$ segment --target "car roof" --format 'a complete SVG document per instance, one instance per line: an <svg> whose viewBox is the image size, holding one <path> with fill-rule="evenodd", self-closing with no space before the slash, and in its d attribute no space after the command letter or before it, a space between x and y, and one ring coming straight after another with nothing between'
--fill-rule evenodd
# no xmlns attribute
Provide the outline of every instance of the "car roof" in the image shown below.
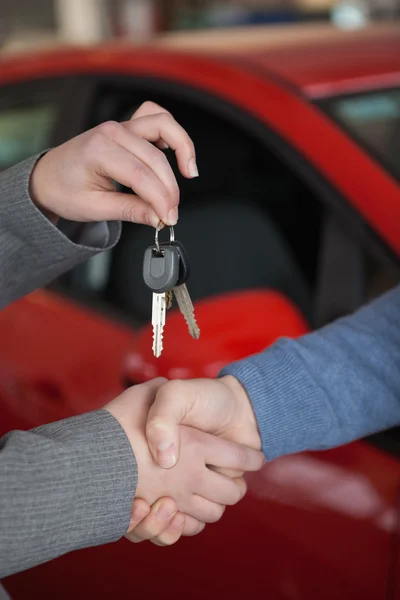
<svg viewBox="0 0 400 600"><path fill-rule="evenodd" d="M35 49L18 54L3 52L0 62L18 70L27 58L31 65L58 57L61 63L70 57L79 55L82 62L90 66L106 58L107 66L121 62L127 54L151 49L161 51L164 59L167 52L206 56L211 60L227 60L239 67L255 70L261 75L274 77L297 89L308 97L327 96L343 92L394 86L400 85L400 21L367 26L359 30L345 31L328 24L316 24L248 27L172 33L156 36L147 43L116 42L86 47L56 47L40 51Z"/></svg>
<svg viewBox="0 0 400 600"><path fill-rule="evenodd" d="M356 30L341 30L329 24L315 24L280 26L266 26L174 34L155 40L154 45L166 48L220 55L228 55L232 58L243 57L255 67L262 68L280 77L309 95L326 95L323 91L335 92L337 87L341 87L347 82L351 86L351 82L371 87L400 83L400 21L369 26Z"/></svg>

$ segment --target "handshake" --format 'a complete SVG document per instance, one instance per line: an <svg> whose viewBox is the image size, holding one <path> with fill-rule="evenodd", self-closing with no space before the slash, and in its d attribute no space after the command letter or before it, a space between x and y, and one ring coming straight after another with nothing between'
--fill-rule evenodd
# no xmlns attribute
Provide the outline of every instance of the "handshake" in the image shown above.
<svg viewBox="0 0 400 600"><path fill-rule="evenodd" d="M236 504L246 494L245 472L259 470L266 461L260 451L261 442L257 423L249 397L240 383L233 376L226 376L219 379L180 380L170 381L160 378L132 387L104 407L119 423L128 437L137 463L138 481L129 529L125 537L134 542L149 540L158 545L170 545L176 542L181 535L192 536L203 530L206 524L220 520L226 506Z"/></svg>

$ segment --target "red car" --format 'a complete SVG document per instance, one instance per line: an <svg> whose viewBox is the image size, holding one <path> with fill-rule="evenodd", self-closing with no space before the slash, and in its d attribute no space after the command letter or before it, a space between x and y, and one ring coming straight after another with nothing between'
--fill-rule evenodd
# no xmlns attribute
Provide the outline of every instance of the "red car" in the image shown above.
<svg viewBox="0 0 400 600"><path fill-rule="evenodd" d="M197 147L200 179L180 182L182 199L176 235L186 246L193 266L189 285L202 333L199 342L189 338L181 314L168 315L163 356L157 360L151 355L150 296L141 278L143 250L154 241L150 228L126 224L119 247L78 267L51 286L16 303L0 313L0 386L1 434L100 407L129 384L160 375L171 377L215 376L223 364L261 350L280 336L296 336L353 310L399 282L400 221L400 27L394 23L346 34L323 26L222 32L167 38L146 47L117 45L29 54L1 59L0 128L0 165L1 169L108 119L122 120L147 98L167 107L192 135ZM208 526L203 534L163 550L148 543L135 546L127 542L76 552L4 581L14 600L29 598L197 598L213 600L261 597L271 600L393 600L400 598L400 431L393 430L332 451L284 457L268 464L259 474L249 477L249 491L243 502L227 511L220 523Z"/></svg>

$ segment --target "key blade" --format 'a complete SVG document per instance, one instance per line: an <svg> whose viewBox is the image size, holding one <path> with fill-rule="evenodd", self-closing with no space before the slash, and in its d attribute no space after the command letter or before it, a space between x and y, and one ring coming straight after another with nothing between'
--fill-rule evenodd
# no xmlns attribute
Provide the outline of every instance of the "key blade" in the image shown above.
<svg viewBox="0 0 400 600"><path fill-rule="evenodd" d="M166 318L166 295L153 293L152 306L152 316L153 338L153 353L156 358L160 357L163 349L163 335Z"/></svg>
<svg viewBox="0 0 400 600"><path fill-rule="evenodd" d="M182 284L184 285L177 286L173 289L175 297L177 301L180 310L186 321L190 335L195 339L199 339L200 335L200 330L197 323L195 316L193 304L190 297L186 284Z"/></svg>

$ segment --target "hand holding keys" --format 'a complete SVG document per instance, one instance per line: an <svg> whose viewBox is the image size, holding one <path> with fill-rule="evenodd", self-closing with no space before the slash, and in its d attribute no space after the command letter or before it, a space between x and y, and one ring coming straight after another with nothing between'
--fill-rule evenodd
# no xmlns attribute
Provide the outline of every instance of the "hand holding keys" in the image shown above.
<svg viewBox="0 0 400 600"><path fill-rule="evenodd" d="M184 317L190 334L193 338L198 339L200 335L200 331L195 319L194 308L186 284L190 269L187 255L183 245L174 239L174 229L170 226L170 238L169 242L158 243L159 226L155 234L155 245L149 247L145 252L143 264L143 275L145 283L153 291L152 305L153 353L157 358L161 355L163 347L163 333L166 321L166 312L171 304L171 292L175 296L180 310Z"/></svg>

